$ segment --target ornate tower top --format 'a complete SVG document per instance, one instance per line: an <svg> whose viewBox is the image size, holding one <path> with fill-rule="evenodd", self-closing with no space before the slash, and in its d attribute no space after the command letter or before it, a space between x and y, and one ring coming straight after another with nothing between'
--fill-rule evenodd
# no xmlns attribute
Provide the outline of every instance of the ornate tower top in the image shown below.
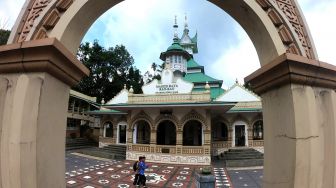
<svg viewBox="0 0 336 188"><path fill-rule="evenodd" d="M192 39L189 35L189 31L188 24L187 15L185 15L185 22L184 27L183 34L180 40L180 44L188 53L192 55L198 53L197 42L197 32L193 38Z"/></svg>
<svg viewBox="0 0 336 188"><path fill-rule="evenodd" d="M178 30L177 17L175 14L175 24L173 25L174 31L174 36L173 40L174 42L178 42L179 41L178 32Z"/></svg>

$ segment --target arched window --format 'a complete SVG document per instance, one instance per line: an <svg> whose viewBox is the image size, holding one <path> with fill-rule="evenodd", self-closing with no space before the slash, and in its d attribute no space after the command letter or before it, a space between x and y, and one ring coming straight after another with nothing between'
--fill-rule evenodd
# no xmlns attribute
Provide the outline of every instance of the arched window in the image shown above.
<svg viewBox="0 0 336 188"><path fill-rule="evenodd" d="M213 141L228 141L228 128L226 124L221 122L219 122L215 123L212 127L212 135Z"/></svg>
<svg viewBox="0 0 336 188"><path fill-rule="evenodd" d="M253 125L253 139L256 140L262 140L263 138L263 121L261 120L256 121Z"/></svg>
<svg viewBox="0 0 336 188"><path fill-rule="evenodd" d="M162 121L158 126L157 131L157 145L176 145L176 127L173 122L172 122L168 120L164 120L166 121Z"/></svg>
<svg viewBox="0 0 336 188"><path fill-rule="evenodd" d="M186 146L201 146L202 144L202 125L199 121L195 120L190 120L192 121L188 121L184 126L183 131L183 145Z"/></svg>
<svg viewBox="0 0 336 188"><path fill-rule="evenodd" d="M135 126L135 130L136 142L138 144L150 144L150 126L147 121L141 120L137 122L136 122Z"/></svg>
<svg viewBox="0 0 336 188"><path fill-rule="evenodd" d="M109 137L112 138L113 136L113 124L110 122L106 122L104 125L105 133L105 137Z"/></svg>

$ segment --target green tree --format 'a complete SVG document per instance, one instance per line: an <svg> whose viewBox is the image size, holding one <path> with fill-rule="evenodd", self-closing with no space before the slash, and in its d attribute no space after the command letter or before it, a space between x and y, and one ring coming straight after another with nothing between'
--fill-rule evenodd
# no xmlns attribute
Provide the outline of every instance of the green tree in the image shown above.
<svg viewBox="0 0 336 188"><path fill-rule="evenodd" d="M123 45L119 45L106 49L99 45L98 41L94 41L93 44L87 42L80 45L79 50L77 55L79 60L86 66L91 70L90 75L82 79L81 81L74 89L85 94L92 96L96 96L98 101L101 101L103 97L105 101L109 101L111 99L122 90L125 83L129 89L132 85L135 93L141 93L141 87L143 83L142 77L139 70L134 66L134 59L129 53Z"/></svg>
<svg viewBox="0 0 336 188"><path fill-rule="evenodd" d="M10 34L10 31L8 30L0 29L0 45L4 45L7 44L8 39Z"/></svg>
<svg viewBox="0 0 336 188"><path fill-rule="evenodd" d="M161 73L164 68L164 62L160 65L159 65L154 62L153 62L151 66L151 70L147 71L144 75L145 84L146 83L148 83L154 80L154 79L161 80Z"/></svg>

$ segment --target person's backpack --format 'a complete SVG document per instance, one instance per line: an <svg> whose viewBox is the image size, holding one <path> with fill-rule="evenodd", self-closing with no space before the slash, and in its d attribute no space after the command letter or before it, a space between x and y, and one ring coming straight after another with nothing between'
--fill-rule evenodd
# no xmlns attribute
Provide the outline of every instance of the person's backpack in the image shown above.
<svg viewBox="0 0 336 188"><path fill-rule="evenodd" d="M137 171L139 167L138 166L138 161L136 161L133 165L133 170L136 171Z"/></svg>

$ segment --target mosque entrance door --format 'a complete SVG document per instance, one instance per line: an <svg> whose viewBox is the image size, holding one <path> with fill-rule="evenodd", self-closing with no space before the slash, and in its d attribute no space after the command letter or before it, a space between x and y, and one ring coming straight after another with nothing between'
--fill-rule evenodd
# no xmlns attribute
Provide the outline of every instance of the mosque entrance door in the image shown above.
<svg viewBox="0 0 336 188"><path fill-rule="evenodd" d="M119 125L119 143L122 144L126 144L126 125Z"/></svg>
<svg viewBox="0 0 336 188"><path fill-rule="evenodd" d="M237 147L241 146L245 146L245 126L243 125L236 125L235 128L235 146Z"/></svg>

